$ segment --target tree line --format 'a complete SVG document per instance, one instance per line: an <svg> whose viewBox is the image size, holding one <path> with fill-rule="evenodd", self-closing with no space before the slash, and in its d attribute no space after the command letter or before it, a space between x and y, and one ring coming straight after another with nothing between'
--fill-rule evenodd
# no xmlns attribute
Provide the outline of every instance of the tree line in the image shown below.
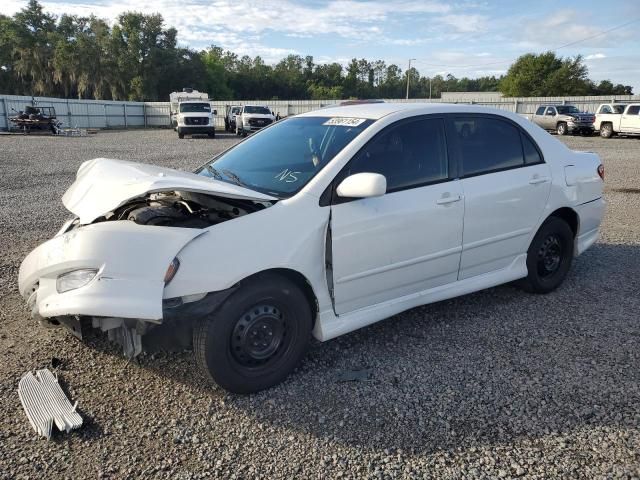
<svg viewBox="0 0 640 480"><path fill-rule="evenodd" d="M136 12L123 12L112 25L94 16L84 17L66 14L56 17L46 12L37 0L30 0L25 8L11 17L0 14L0 93L91 99L167 101L169 93L188 86L206 92L214 99L296 99L403 98L409 76L411 98L438 98L446 91L482 92L499 91L508 96L602 95L632 93L631 87L605 80L597 84L590 79L582 57L562 58L551 52L524 55L513 63L506 74L500 77L458 78L450 74L424 77L414 68L404 71L399 66L379 60L352 59L346 67L339 63L315 63L312 56L289 55L274 65L269 65L260 57L241 56L214 45L201 51L177 46L177 29L165 26L161 14L148 15Z"/></svg>

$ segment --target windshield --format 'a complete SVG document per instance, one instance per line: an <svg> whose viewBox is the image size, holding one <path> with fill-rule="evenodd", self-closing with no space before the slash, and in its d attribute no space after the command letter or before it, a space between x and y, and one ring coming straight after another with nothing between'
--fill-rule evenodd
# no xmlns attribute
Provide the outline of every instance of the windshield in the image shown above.
<svg viewBox="0 0 640 480"><path fill-rule="evenodd" d="M295 117L276 123L232 148L196 171L200 175L244 186L257 191L281 198L291 197L305 185L346 146L371 124L372 120L352 118L304 117Z"/></svg>
<svg viewBox="0 0 640 480"><path fill-rule="evenodd" d="M571 114L580 113L579 109L574 106L556 106L557 110L559 114Z"/></svg>
<svg viewBox="0 0 640 480"><path fill-rule="evenodd" d="M240 111L240 107L233 107L231 110L231 114L234 115L238 114Z"/></svg>
<svg viewBox="0 0 640 480"><path fill-rule="evenodd" d="M180 103L180 113L205 112L211 112L211 105L208 103Z"/></svg>
<svg viewBox="0 0 640 480"><path fill-rule="evenodd" d="M244 113L255 114L263 114L270 115L271 111L266 107L256 106L245 106L244 109Z"/></svg>

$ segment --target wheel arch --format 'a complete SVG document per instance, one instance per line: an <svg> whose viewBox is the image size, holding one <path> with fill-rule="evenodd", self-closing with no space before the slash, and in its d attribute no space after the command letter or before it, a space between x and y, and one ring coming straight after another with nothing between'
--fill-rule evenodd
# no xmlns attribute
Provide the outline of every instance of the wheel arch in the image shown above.
<svg viewBox="0 0 640 480"><path fill-rule="evenodd" d="M312 315L312 327L314 327L318 316L318 300L311 284L305 275L296 270L288 268L270 268L253 274L245 278L239 282L240 285L249 280L260 276L277 275L285 278L300 287L309 305Z"/></svg>
<svg viewBox="0 0 640 480"><path fill-rule="evenodd" d="M579 221L579 216L576 211L569 207L562 207L552 212L547 218L556 217L561 219L565 221L569 226L574 234L574 238L577 238L580 226Z"/></svg>

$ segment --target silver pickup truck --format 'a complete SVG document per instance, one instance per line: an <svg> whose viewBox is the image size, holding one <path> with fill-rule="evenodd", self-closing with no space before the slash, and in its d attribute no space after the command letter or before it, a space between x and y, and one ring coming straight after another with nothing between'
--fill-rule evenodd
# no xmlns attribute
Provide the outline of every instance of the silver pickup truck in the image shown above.
<svg viewBox="0 0 640 480"><path fill-rule="evenodd" d="M571 105L549 105L538 107L531 120L545 130L555 131L559 135L565 135L569 133L579 133L587 135L592 135L594 131L595 114L580 112L578 108Z"/></svg>

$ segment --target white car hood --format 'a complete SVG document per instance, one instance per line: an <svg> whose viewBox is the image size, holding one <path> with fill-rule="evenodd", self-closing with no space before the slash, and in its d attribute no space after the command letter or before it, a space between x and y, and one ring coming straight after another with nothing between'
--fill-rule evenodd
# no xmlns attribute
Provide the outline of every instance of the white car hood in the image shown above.
<svg viewBox="0 0 640 480"><path fill-rule="evenodd" d="M97 158L83 163L78 170L76 180L65 193L62 199L64 206L79 218L81 224L87 224L108 213L132 199L150 193L179 190L217 195L222 197L260 201L274 201L276 198L246 188L187 172L133 162L103 158Z"/></svg>

